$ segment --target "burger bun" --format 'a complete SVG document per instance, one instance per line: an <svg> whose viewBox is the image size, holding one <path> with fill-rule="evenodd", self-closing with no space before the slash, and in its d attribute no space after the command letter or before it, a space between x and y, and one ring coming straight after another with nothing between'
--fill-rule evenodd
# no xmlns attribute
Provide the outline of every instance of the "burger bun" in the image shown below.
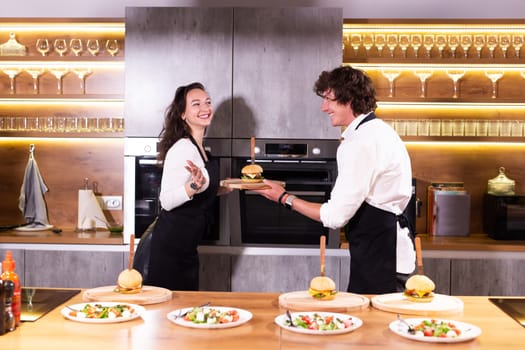
<svg viewBox="0 0 525 350"><path fill-rule="evenodd" d="M413 275L406 281L405 286L405 290L404 294L407 299L414 302L431 302L434 297L434 293L435 285L433 281L428 277L424 275Z"/></svg>
<svg viewBox="0 0 525 350"><path fill-rule="evenodd" d="M318 276L311 279L310 286L308 291L311 296L316 299L321 300L330 300L334 299L336 294L337 294L335 282L330 278L325 276Z"/></svg>
<svg viewBox="0 0 525 350"><path fill-rule="evenodd" d="M116 289L117 292L127 294L131 294L140 292L142 287L142 276L138 270L132 269L126 269L119 274L117 283L118 285Z"/></svg>
<svg viewBox="0 0 525 350"><path fill-rule="evenodd" d="M263 169L260 165L256 164L248 164L241 169L241 175L242 173L241 179L243 182L247 182L252 183L262 182L263 178L262 177Z"/></svg>

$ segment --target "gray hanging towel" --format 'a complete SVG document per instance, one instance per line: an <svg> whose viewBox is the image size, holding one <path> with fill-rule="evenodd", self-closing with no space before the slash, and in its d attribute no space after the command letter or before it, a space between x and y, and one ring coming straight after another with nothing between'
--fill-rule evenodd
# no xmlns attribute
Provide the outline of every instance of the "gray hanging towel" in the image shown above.
<svg viewBox="0 0 525 350"><path fill-rule="evenodd" d="M45 227L49 226L46 203L45 204L44 194L48 189L44 182L33 154L34 146L31 144L29 160L26 166L24 178L19 197L19 210L23 213L26 223L32 223L32 227Z"/></svg>

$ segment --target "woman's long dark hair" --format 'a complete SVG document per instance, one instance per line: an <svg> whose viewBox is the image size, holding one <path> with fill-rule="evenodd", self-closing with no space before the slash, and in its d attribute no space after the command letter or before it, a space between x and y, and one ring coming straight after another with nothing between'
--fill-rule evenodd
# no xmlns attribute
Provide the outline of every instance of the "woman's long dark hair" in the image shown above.
<svg viewBox="0 0 525 350"><path fill-rule="evenodd" d="M172 102L166 111L163 128L159 135L160 141L158 145L158 159L163 162L167 153L171 146L181 138L186 138L191 136L191 131L186 122L181 118L186 108L186 98L189 91L195 89L206 91L202 83L194 82L188 85L177 87L174 98Z"/></svg>

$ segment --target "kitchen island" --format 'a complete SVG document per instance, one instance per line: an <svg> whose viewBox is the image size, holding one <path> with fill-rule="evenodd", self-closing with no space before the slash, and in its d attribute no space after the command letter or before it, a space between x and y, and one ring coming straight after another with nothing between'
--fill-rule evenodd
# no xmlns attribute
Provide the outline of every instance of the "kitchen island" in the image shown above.
<svg viewBox="0 0 525 350"><path fill-rule="evenodd" d="M272 293L200 292L180 292L174 291L172 300L160 304L145 305L146 311L142 317L128 322L107 324L88 324L67 320L60 313L63 305L56 308L35 322L24 322L13 332L0 336L0 349L19 350L49 349L58 350L63 349L88 350L97 349L214 349L218 350L257 349L303 350L312 349L404 349L442 349L447 346L457 350L470 349L522 349L525 342L525 329L519 324L490 302L487 297L459 297L465 303L463 312L439 318L470 323L481 328L482 334L474 340L455 344L436 344L419 342L403 338L389 330L388 324L396 319L396 314L379 310L371 306L364 309L347 312L363 321L363 326L352 332L336 335L311 335L294 333L277 326L274 322L275 317L286 311L279 307L278 294ZM202 304L208 301L217 306L235 307L247 310L253 314L253 318L245 324L234 328L222 329L195 329L182 327L169 321L166 316L170 311ZM69 300L68 305L84 302L81 293Z"/></svg>

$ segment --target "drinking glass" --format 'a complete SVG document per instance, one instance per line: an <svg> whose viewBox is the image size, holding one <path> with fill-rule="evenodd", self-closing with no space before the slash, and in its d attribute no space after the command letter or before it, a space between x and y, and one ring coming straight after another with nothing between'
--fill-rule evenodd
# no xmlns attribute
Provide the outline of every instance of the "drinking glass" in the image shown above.
<svg viewBox="0 0 525 350"><path fill-rule="evenodd" d="M50 48L48 39L37 39L36 44L36 48L39 53L43 56L45 56L48 52L49 54Z"/></svg>
<svg viewBox="0 0 525 350"><path fill-rule="evenodd" d="M510 43L511 39L509 34L500 34L499 39L499 45L501 49L503 58L506 58L507 56L507 51L510 45Z"/></svg>
<svg viewBox="0 0 525 350"><path fill-rule="evenodd" d="M426 80L433 74L433 70L425 69L416 69L418 70L414 70L414 74L420 79L421 85L421 92L420 97L425 99L426 95Z"/></svg>
<svg viewBox="0 0 525 350"><path fill-rule="evenodd" d="M15 80L16 76L23 70L19 67L11 66L6 66L2 68L2 71L9 77L10 81L10 94L15 94L16 92L16 84Z"/></svg>
<svg viewBox="0 0 525 350"><path fill-rule="evenodd" d="M83 40L74 38L75 39L71 39L70 44L70 48L72 52L73 52L75 56L80 56L83 50L83 46L82 41Z"/></svg>
<svg viewBox="0 0 525 350"><path fill-rule="evenodd" d="M491 80L492 84L492 98L496 98L497 96L497 82L504 74L504 72L500 70L486 70L485 75Z"/></svg>
<svg viewBox="0 0 525 350"><path fill-rule="evenodd" d="M63 93L63 89L62 78L70 71L66 68L60 67L51 67L50 69L49 67L49 72L53 74L57 80L57 94L61 94Z"/></svg>
<svg viewBox="0 0 525 350"><path fill-rule="evenodd" d="M379 56L382 56L383 49L386 44L386 41L385 34L376 34L374 38L375 45L378 50Z"/></svg>
<svg viewBox="0 0 525 350"><path fill-rule="evenodd" d="M92 70L86 67L77 67L72 69L72 71L80 80L80 90L83 95L86 93L85 85L85 81L86 77L92 73Z"/></svg>
<svg viewBox="0 0 525 350"><path fill-rule="evenodd" d="M477 129L476 132L476 136L487 136L488 134L488 130L489 124L488 120L484 119L481 119L476 121L476 125Z"/></svg>
<svg viewBox="0 0 525 350"><path fill-rule="evenodd" d="M490 57L493 58L495 57L494 53L495 49L498 45L498 38L496 34L488 34L486 37L486 45L489 49L490 53Z"/></svg>
<svg viewBox="0 0 525 350"><path fill-rule="evenodd" d="M100 52L100 48L99 41L96 39L89 39L86 44L87 48L91 55L96 56Z"/></svg>
<svg viewBox="0 0 525 350"><path fill-rule="evenodd" d="M443 119L445 120L441 120L441 136L453 136L453 129L454 127L453 120L449 119Z"/></svg>
<svg viewBox="0 0 525 350"><path fill-rule="evenodd" d="M513 34L512 37L512 45L515 51L516 57L519 58L520 58L520 51L523 45L523 40L524 42L523 35L521 34Z"/></svg>
<svg viewBox="0 0 525 350"><path fill-rule="evenodd" d="M354 56L358 57L358 51L361 45L361 34L351 34L350 41L350 43L352 47L354 50Z"/></svg>
<svg viewBox="0 0 525 350"><path fill-rule="evenodd" d="M111 39L106 41L106 51L112 56L116 56L116 55L119 51L119 45L117 40Z"/></svg>
<svg viewBox="0 0 525 350"><path fill-rule="evenodd" d="M443 58L443 51L447 44L447 39L445 35L441 34L437 34L435 37L435 46L437 47L439 55L439 58Z"/></svg>
<svg viewBox="0 0 525 350"><path fill-rule="evenodd" d="M400 136L405 136L406 134L407 120L397 119L395 121L395 130L398 134Z"/></svg>
<svg viewBox="0 0 525 350"><path fill-rule="evenodd" d="M45 69L40 67L27 67L29 68L25 68L25 71L32 76L33 80L33 93L38 95L39 91L39 78L45 71Z"/></svg>
<svg viewBox="0 0 525 350"><path fill-rule="evenodd" d="M64 39L56 39L54 42L54 51L56 51L62 58L67 51L67 47L66 40Z"/></svg>
<svg viewBox="0 0 525 350"><path fill-rule="evenodd" d="M498 120L490 120L489 119L488 124L487 136L499 136L500 126L500 121Z"/></svg>
<svg viewBox="0 0 525 350"><path fill-rule="evenodd" d="M484 35L480 34L476 34L473 38L473 46L475 47L477 54L478 58L481 58L481 52L485 45L485 39Z"/></svg>
<svg viewBox="0 0 525 350"><path fill-rule="evenodd" d="M507 137L511 136L511 130L512 122L509 120L501 120L499 124L500 129L499 130L499 136Z"/></svg>
<svg viewBox="0 0 525 350"><path fill-rule="evenodd" d="M464 123L464 136L476 136L477 134L476 130L477 128L477 121L473 120L465 120Z"/></svg>
<svg viewBox="0 0 525 350"><path fill-rule="evenodd" d="M387 97L393 97L394 91L394 80L400 75L400 71L396 69L383 69L382 71L382 75L386 77L389 82L389 96Z"/></svg>
<svg viewBox="0 0 525 350"><path fill-rule="evenodd" d="M387 39L386 45L389 49L391 58L395 57L394 56L394 52L398 44L398 39L397 34L388 34Z"/></svg>
<svg viewBox="0 0 525 350"><path fill-rule="evenodd" d="M468 52L470 48L472 45L472 36L468 34L464 34L466 35L461 35L460 40L460 45L462 48L465 60L467 57L468 59Z"/></svg>
<svg viewBox="0 0 525 350"><path fill-rule="evenodd" d="M453 98L457 98L458 96L458 82L464 75L465 74L465 70L457 69L446 70L447 75L452 79L453 83Z"/></svg>
<svg viewBox="0 0 525 350"><path fill-rule="evenodd" d="M420 48L422 44L422 38L421 34L412 34L410 37L411 42L411 46L413 50L415 58L418 58L418 53Z"/></svg>
<svg viewBox="0 0 525 350"><path fill-rule="evenodd" d="M524 124L519 120L512 120L511 123L511 136L514 137L519 137L523 136L523 128L522 124Z"/></svg>
<svg viewBox="0 0 525 350"><path fill-rule="evenodd" d="M428 119L419 119L418 122L418 136L429 136L429 128L430 124Z"/></svg>
<svg viewBox="0 0 525 350"><path fill-rule="evenodd" d="M403 58L406 58L406 52L410 44L410 38L408 34L400 34L399 37L399 42L398 44L402 51L402 54Z"/></svg>
<svg viewBox="0 0 525 350"><path fill-rule="evenodd" d="M434 35L429 34L425 34L423 38L423 46L424 46L426 50L426 54L427 58L430 58L431 56L431 51L434 45Z"/></svg>
<svg viewBox="0 0 525 350"><path fill-rule="evenodd" d="M372 34L364 34L363 37L363 45L366 51L366 55L367 57L369 56L369 52L372 46L374 46L374 38Z"/></svg>
<svg viewBox="0 0 525 350"><path fill-rule="evenodd" d="M406 136L417 136L418 134L418 120L412 119L408 120L406 120Z"/></svg>
<svg viewBox="0 0 525 350"><path fill-rule="evenodd" d="M452 135L455 136L464 136L464 127L465 123L463 119L454 119L453 122L453 126Z"/></svg>
<svg viewBox="0 0 525 350"><path fill-rule="evenodd" d="M523 78L525 79L525 70L522 70L520 73Z"/></svg>
<svg viewBox="0 0 525 350"><path fill-rule="evenodd" d="M455 34L451 34L449 35L448 36L448 47L450 48L452 57L455 58L456 56L456 52L457 48L460 44L460 39L459 35Z"/></svg>
<svg viewBox="0 0 525 350"><path fill-rule="evenodd" d="M439 119L430 119L429 122L429 136L441 136L441 120Z"/></svg>

